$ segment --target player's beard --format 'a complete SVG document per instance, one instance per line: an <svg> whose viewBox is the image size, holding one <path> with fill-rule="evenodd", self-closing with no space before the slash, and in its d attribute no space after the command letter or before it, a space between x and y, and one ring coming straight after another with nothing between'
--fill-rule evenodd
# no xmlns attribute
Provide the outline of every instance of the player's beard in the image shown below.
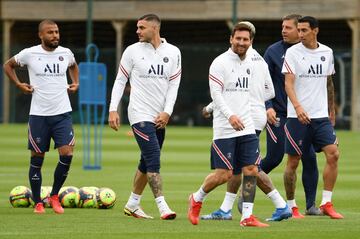
<svg viewBox="0 0 360 239"><path fill-rule="evenodd" d="M59 45L59 40L55 41L44 41L44 45L49 48L52 49L56 49Z"/></svg>

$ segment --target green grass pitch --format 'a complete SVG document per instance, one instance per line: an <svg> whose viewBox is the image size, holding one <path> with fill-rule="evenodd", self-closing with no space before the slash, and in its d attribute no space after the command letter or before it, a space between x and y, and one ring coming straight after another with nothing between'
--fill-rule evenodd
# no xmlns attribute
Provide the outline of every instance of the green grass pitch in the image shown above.
<svg viewBox="0 0 360 239"><path fill-rule="evenodd" d="M197 238L243 238L247 239L272 238L317 238L360 238L360 137L360 133L338 131L341 157L339 163L339 174L333 198L336 209L345 216L345 220L332 220L327 217L307 217L301 221L292 219L281 222L271 222L269 228L241 228L239 224L240 216L234 207L232 221L201 221L198 226L191 225L186 218L188 195L198 189L204 178L209 172L209 151L212 134L212 128L168 127L167 134L161 157L164 194L170 206L178 215L175 221L162 221L149 188L147 186L142 199L142 206L147 213L154 216L155 220L140 220L123 215L123 207L129 196L139 156L138 148L133 137L127 135L130 126L122 126L119 132L112 131L106 125L103 134L103 152L102 171L83 171L82 166L82 147L81 126L75 126L77 140L75 154L70 172L65 185L78 187L87 186L110 187L117 193L117 202L114 208L109 210L87 209L65 209L65 214L57 215L48 209L46 215L34 215L31 208L12 208L8 200L9 192L14 186L21 185L29 186L28 177L29 152L27 148L27 126L23 124L15 125L0 125L0 229L0 238L77 238ZM270 216L274 209L271 201L258 189L253 213L262 220ZM53 171L57 162L57 151L52 150L47 154L42 171L44 186L52 184ZM225 187L221 186L208 196L203 206L202 213L208 213L219 207L224 195ZM275 185L284 197L284 189L282 181L282 175L286 159L282 164L270 174ZM298 174L296 197L299 207L303 212L305 203L300 174ZM317 203L321 201L322 178L321 173L317 195ZM321 172L324 164L324 156L318 153L318 163ZM264 144L265 134L262 134L262 155L265 151Z"/></svg>

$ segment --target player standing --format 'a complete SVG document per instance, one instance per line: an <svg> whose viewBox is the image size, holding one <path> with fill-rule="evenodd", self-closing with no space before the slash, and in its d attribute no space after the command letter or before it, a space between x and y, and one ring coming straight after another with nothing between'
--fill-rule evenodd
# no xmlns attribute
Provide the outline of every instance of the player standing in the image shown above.
<svg viewBox="0 0 360 239"><path fill-rule="evenodd" d="M269 46L264 55L264 59L268 63L269 69L275 90L275 98L266 102L268 122L267 127L267 149L266 156L261 162L261 168L265 173L269 173L280 164L284 156L285 144L285 133L284 128L287 118L287 96L285 90L285 83L284 76L281 72L285 54L288 48L300 41L297 26L298 20L301 16L297 14L290 14L282 18L282 35L283 39ZM308 215L317 215L321 214L320 210L315 206L316 194L318 179L318 171L315 151L312 146L309 151L301 156L303 169L302 174L302 180L304 188L306 200L306 209L305 213ZM296 177L290 177L285 174L284 179L288 199L287 203L292 210L293 218L303 218L304 216L300 213L295 200L295 188L290 188L295 185L292 181L296 181Z"/></svg>
<svg viewBox="0 0 360 239"><path fill-rule="evenodd" d="M241 169L243 176L243 186L242 190L243 202L242 217L240 223L241 226L267 227L269 225L260 222L252 215L256 186L256 180L258 173L256 162L259 158L258 145L258 139L256 136L253 122L250 111L250 90L253 85L253 63L247 53L248 48L251 46L254 36L254 32L248 24L239 23L234 26L231 34L230 41L231 46L229 50L217 57L210 66L209 75L209 83L211 95L214 105L213 134L212 155L211 160L212 168L216 169L206 177L202 185L197 192L190 194L189 201L188 219L194 225L199 224L199 216L203 200L205 196L218 186L228 181L232 177L233 171Z"/></svg>
<svg viewBox="0 0 360 239"><path fill-rule="evenodd" d="M68 94L68 92L73 93L78 89L79 83L79 74L78 67L73 54L70 49L59 46L60 35L58 26L53 20L44 20L39 24L38 31L38 35L41 40L41 44L21 51L16 55L8 60L4 65L4 71L9 78L23 93L32 95L28 127L28 147L31 151L29 178L35 207L34 212L40 214L45 213L43 202L41 201L40 194L42 179L41 168L44 160L45 154L49 149L51 137L52 138L59 153L59 160L54 173L54 181L49 200L50 204L55 212L60 214L64 212L58 198L58 193L67 177L73 155L73 148L75 144L75 139L70 112L72 111ZM16 75L15 68L21 66L27 66L30 80L30 84L22 83ZM68 85L66 73L68 68L72 84Z"/></svg>
<svg viewBox="0 0 360 239"><path fill-rule="evenodd" d="M161 219L167 220L171 219L175 219L176 215L169 207L163 195L162 184L162 180L160 174L160 153L165 136L165 128L172 113L176 98L181 76L181 54L178 48L166 42L166 40L160 37L160 28L161 22L159 17L154 14L148 14L139 18L137 24L137 33L139 38L139 42L131 45L124 51L119 67L118 73L112 90L111 101L109 111L109 124L112 129L117 130L120 125L119 115L117 109L127 81L129 80L131 86L129 106L128 107L128 115L131 126L141 152L141 158L135 176L133 184L133 189L124 210L125 214L131 216L138 218L152 218L143 211L140 205L141 196L146 185L148 183L152 191L159 210Z"/></svg>
<svg viewBox="0 0 360 239"><path fill-rule="evenodd" d="M317 152L323 151L326 158L326 164L323 173L324 186L320 208L325 215L329 215L333 219L341 219L344 217L334 210L332 202L332 192L336 182L338 168L337 164L339 157L339 153L337 145L338 141L333 127L335 121L334 90L332 80L332 76L335 72L334 65L333 51L328 47L318 42L317 37L319 30L319 25L316 18L310 16L306 16L298 19L298 30L301 42L288 49L286 53L282 71L285 75L285 89L289 99L287 106L288 118L285 127L286 139L285 146L288 157L285 173L290 176L296 174L296 169L302 155L310 152L312 145Z"/></svg>

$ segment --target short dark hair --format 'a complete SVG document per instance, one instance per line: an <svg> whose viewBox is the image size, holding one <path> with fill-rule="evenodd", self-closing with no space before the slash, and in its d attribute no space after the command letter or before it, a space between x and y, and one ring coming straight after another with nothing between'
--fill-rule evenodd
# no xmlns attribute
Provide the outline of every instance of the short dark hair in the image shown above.
<svg viewBox="0 0 360 239"><path fill-rule="evenodd" d="M231 34L232 38L234 36L236 31L244 31L244 30L249 32L251 41L255 36L255 29L254 25L250 22L246 21L241 21L243 22L237 22L239 23L235 24L232 30Z"/></svg>
<svg viewBox="0 0 360 239"><path fill-rule="evenodd" d="M315 17L309 16L305 16L301 18L297 21L300 23L309 23L310 28L312 29L317 28L319 27L319 23L318 21Z"/></svg>
<svg viewBox="0 0 360 239"><path fill-rule="evenodd" d="M46 25L57 25L55 21L48 19L44 19L46 20L41 21L38 26L38 30L39 32L42 31L43 26Z"/></svg>
<svg viewBox="0 0 360 239"><path fill-rule="evenodd" d="M153 13L144 15L138 19L138 21L141 20L150 21L154 21L158 23L160 25L161 25L161 21L159 17L155 14L151 14Z"/></svg>
<svg viewBox="0 0 360 239"><path fill-rule="evenodd" d="M303 17L302 16L298 14L291 14L287 15L282 18L282 21L287 20L294 20L295 25L297 25L299 19Z"/></svg>

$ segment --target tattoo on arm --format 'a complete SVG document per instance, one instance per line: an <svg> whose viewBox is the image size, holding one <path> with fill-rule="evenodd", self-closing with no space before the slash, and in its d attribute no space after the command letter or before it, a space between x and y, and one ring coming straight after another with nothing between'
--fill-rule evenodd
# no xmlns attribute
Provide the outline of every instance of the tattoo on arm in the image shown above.
<svg viewBox="0 0 360 239"><path fill-rule="evenodd" d="M328 76L327 79L327 85L328 101L328 106L329 112L334 111L335 109L335 97L334 86L332 78L332 76Z"/></svg>
<svg viewBox="0 0 360 239"><path fill-rule="evenodd" d="M162 196L162 181L161 177L159 173L147 173L147 177L149 185L152 191L155 198Z"/></svg>
<svg viewBox="0 0 360 239"><path fill-rule="evenodd" d="M249 202L253 203L254 201L256 189L257 177L255 176L244 176L243 179L242 190L242 194L243 202Z"/></svg>

